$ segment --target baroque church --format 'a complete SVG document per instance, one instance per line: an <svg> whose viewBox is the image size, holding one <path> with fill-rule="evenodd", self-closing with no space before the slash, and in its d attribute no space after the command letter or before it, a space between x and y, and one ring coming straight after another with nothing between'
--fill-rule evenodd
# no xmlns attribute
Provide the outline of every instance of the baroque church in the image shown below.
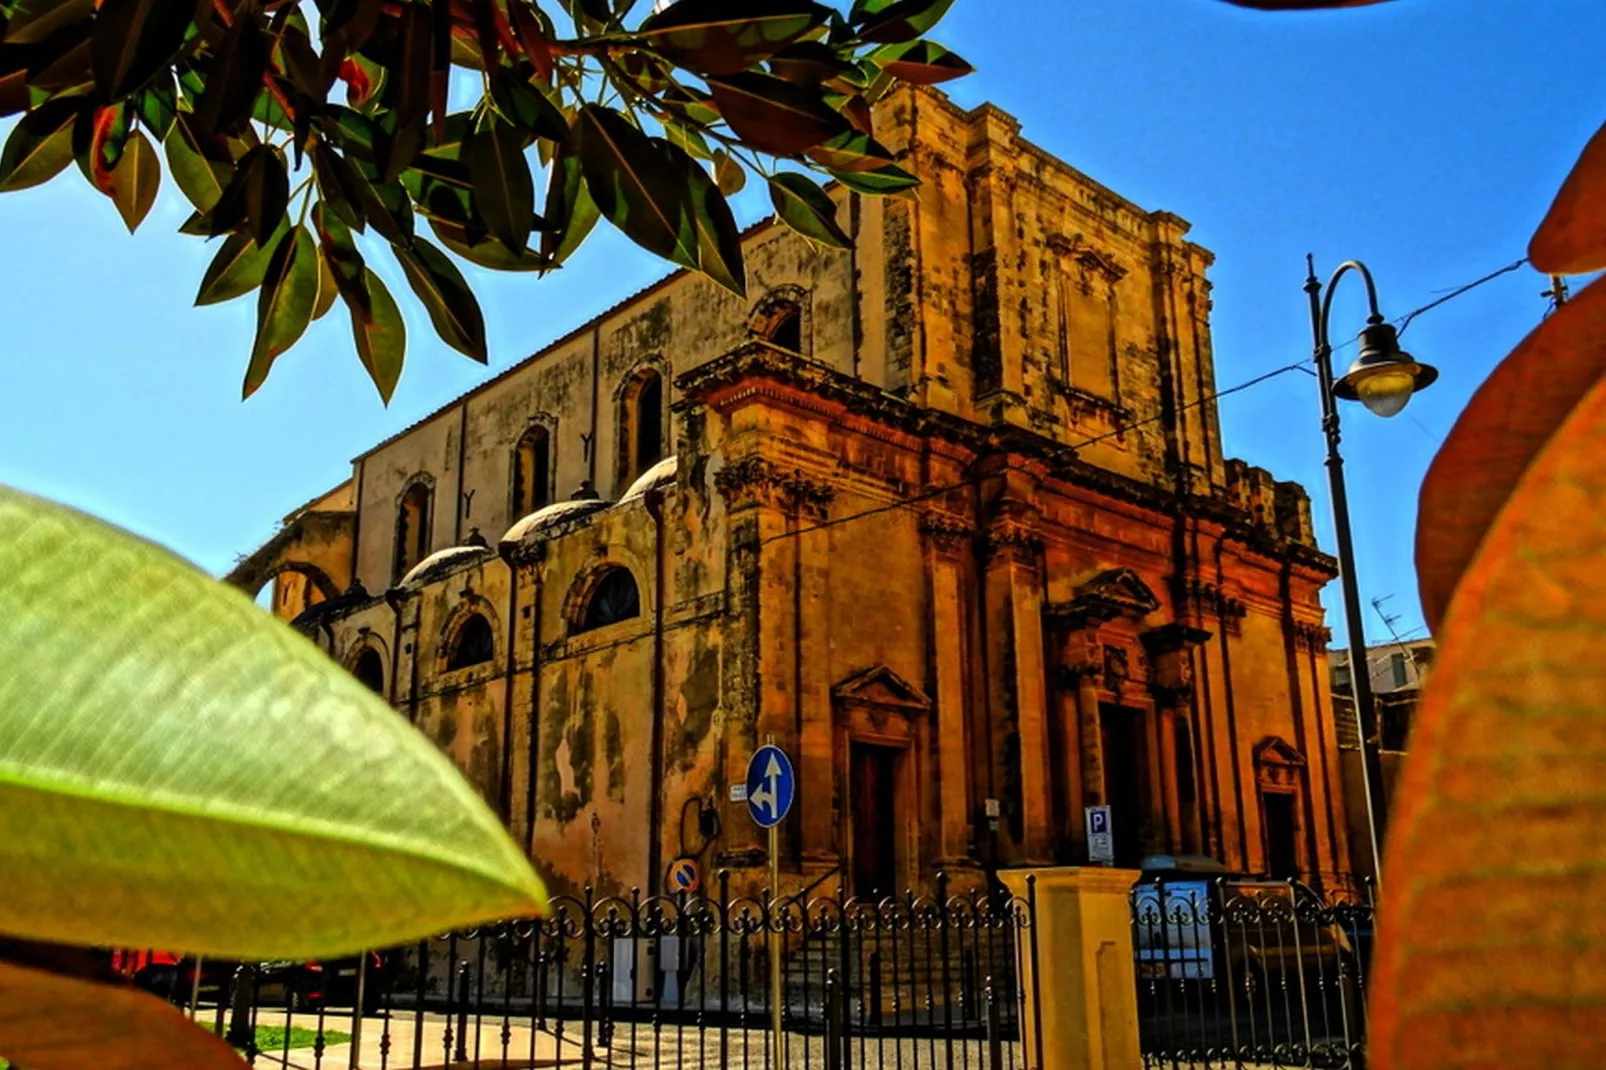
<svg viewBox="0 0 1606 1070"><path fill-rule="evenodd" d="M1319 591L1336 569L1316 544L1303 488L1224 455L1215 407L1207 253L1176 215L1141 209L1022 138L1017 121L991 105L963 111L934 89L906 89L885 101L876 133L924 183L915 199L878 199L832 190L852 250L820 249L772 220L743 235L751 293L744 301L696 273L676 272L354 459L350 479L300 508L228 578L253 594L272 583L272 606L450 754L531 853L554 892L658 890L678 858L729 871L738 892L763 880L766 842L735 793L754 748L771 737L794 757L799 796L778 841L783 885L832 884L861 895L928 886L939 869L962 881L1008 867L1088 863L1084 807L1109 805L1117 866L1155 855L1209 855L1234 871L1345 886L1350 866Z"/></svg>

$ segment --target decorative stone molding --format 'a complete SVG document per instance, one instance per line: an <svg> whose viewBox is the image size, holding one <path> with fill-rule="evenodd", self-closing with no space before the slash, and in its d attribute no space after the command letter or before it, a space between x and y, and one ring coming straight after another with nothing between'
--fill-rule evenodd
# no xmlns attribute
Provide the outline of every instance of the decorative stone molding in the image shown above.
<svg viewBox="0 0 1606 1070"><path fill-rule="evenodd" d="M835 488L823 481L807 477L799 470L788 471L759 456L747 456L725 465L714 477L715 484L731 510L760 505L797 509L810 519L823 519L836 493Z"/></svg>
<svg viewBox="0 0 1606 1070"><path fill-rule="evenodd" d="M1293 626L1296 649L1303 651L1325 651L1329 645L1333 636L1330 629L1318 623L1296 621Z"/></svg>
<svg viewBox="0 0 1606 1070"><path fill-rule="evenodd" d="M1071 601L1049 605L1045 611L1052 619L1074 628L1094 625L1121 618L1140 620L1159 608L1159 599L1132 569L1116 568L1101 572L1077 588Z"/></svg>
<svg viewBox="0 0 1606 1070"><path fill-rule="evenodd" d="M1240 634L1242 618L1247 614L1247 608L1244 602L1225 593L1219 586L1199 578L1190 578L1175 585L1180 609L1200 615L1214 617L1220 621L1225 634L1236 636Z"/></svg>
<svg viewBox="0 0 1606 1070"><path fill-rule="evenodd" d="M975 529L968 521L948 513L937 511L928 511L920 519L920 529L935 549L944 553L956 553L970 546L975 536Z"/></svg>
<svg viewBox="0 0 1606 1070"><path fill-rule="evenodd" d="M1161 706L1177 706L1187 704L1194 692L1193 664L1188 649L1211 639L1211 632L1174 622L1145 632L1141 637L1150 661L1149 686Z"/></svg>
<svg viewBox="0 0 1606 1070"><path fill-rule="evenodd" d="M1107 687L1113 692L1119 693L1124 685L1130 677L1129 653L1125 647L1106 644L1102 649L1103 676Z"/></svg>
<svg viewBox="0 0 1606 1070"><path fill-rule="evenodd" d="M1304 773L1306 761L1296 749L1280 737L1271 736L1265 738L1253 748L1253 757L1257 786L1263 790L1286 791L1297 787Z"/></svg>
<svg viewBox="0 0 1606 1070"><path fill-rule="evenodd" d="M1043 539L1023 520L1011 514L995 519L988 527L987 544L990 555L1004 558L1013 563L1024 564L1034 564L1043 549Z"/></svg>

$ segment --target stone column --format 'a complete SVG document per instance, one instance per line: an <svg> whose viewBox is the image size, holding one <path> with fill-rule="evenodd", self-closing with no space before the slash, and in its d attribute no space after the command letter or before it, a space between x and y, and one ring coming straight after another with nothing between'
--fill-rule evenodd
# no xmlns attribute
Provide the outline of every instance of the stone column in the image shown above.
<svg viewBox="0 0 1606 1070"><path fill-rule="evenodd" d="M970 757L966 725L966 624L961 571L972 547L973 531L966 521L948 514L934 511L923 518L921 527L926 537L928 566L931 579L931 643L935 680L933 741L939 822L935 857L940 868L973 861L971 835L974 806Z"/></svg>
<svg viewBox="0 0 1606 1070"><path fill-rule="evenodd" d="M836 732L829 658L830 640L829 556L831 533L827 530L809 530L827 519L834 492L828 484L793 473L784 484L793 515L794 530L801 533L792 538L795 588L791 608L797 616L791 672L796 688L793 724L799 791L796 816L788 821L800 837L800 856L804 874L809 877L836 864L841 852L834 800L837 794L835 752Z"/></svg>
<svg viewBox="0 0 1606 1070"><path fill-rule="evenodd" d="M1170 623L1145 632L1142 637L1150 662L1149 689L1156 707L1153 723L1158 733L1159 774L1164 782L1166 840L1172 853L1200 850L1197 811L1200 787L1195 776L1195 813L1185 814L1181 811L1179 770L1176 743L1178 720L1188 722L1194 697L1191 647L1209 640L1211 633L1180 623ZM1190 733L1190 739L1197 754L1201 742Z"/></svg>

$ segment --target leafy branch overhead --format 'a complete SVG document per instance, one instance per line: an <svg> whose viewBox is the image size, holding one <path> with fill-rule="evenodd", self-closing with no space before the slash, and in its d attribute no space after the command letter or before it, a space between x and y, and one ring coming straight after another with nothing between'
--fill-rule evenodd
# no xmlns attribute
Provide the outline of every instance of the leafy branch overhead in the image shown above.
<svg viewBox="0 0 1606 1070"><path fill-rule="evenodd" d="M443 341L479 362L488 357L483 315L453 256L491 270L545 272L561 266L603 216L644 248L743 294L746 280L734 216L726 201L753 173L763 176L780 219L818 243L841 246L846 241L819 178L871 195L897 194L918 184L873 137L869 107L897 82L932 84L967 74L967 62L925 36L954 0L856 0L846 11L799 0L368 0L0 0L0 117L21 114L0 152L0 191L38 186L77 165L85 181L112 200L131 231L146 218L164 170L195 209L181 231L218 241L195 301L203 305L257 293L257 325L243 390L248 397L312 322L343 302L360 359L387 401L403 366L406 332L395 300L364 258L389 251ZM461 87L475 80L478 99L459 101Z"/></svg>

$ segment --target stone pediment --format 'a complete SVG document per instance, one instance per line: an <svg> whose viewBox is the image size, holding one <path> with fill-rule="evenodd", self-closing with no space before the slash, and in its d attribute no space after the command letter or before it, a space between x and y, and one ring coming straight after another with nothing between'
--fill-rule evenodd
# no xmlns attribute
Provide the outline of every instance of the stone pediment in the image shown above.
<svg viewBox="0 0 1606 1070"><path fill-rule="evenodd" d="M1140 620L1160 607L1159 599L1143 580L1130 568L1106 569L1076 588L1073 598L1066 602L1052 604L1047 608L1050 616L1077 622L1095 623L1122 618Z"/></svg>
<svg viewBox="0 0 1606 1070"><path fill-rule="evenodd" d="M876 665L848 677L833 687L832 692L835 701L845 706L872 707L883 710L899 710L909 714L923 713L931 708L931 701L921 690L884 665Z"/></svg>
<svg viewBox="0 0 1606 1070"><path fill-rule="evenodd" d="M1280 766L1301 768L1306 765L1305 759L1295 748L1280 737L1272 736L1264 739L1257 744L1252 753L1255 764L1263 766Z"/></svg>

